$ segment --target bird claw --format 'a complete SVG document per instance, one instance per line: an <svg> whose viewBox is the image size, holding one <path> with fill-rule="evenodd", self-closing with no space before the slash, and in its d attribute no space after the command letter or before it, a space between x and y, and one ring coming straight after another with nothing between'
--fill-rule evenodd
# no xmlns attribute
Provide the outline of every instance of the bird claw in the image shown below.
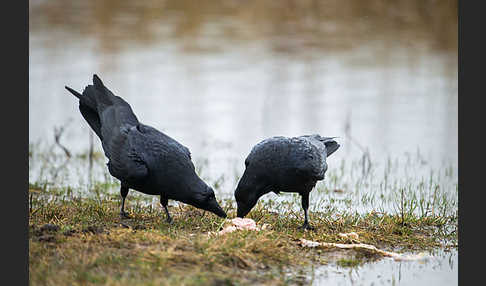
<svg viewBox="0 0 486 286"><path fill-rule="evenodd" d="M316 228L307 223L304 223L303 225L299 227L299 229L304 230L310 230L314 231L315 229Z"/></svg>
<svg viewBox="0 0 486 286"><path fill-rule="evenodd" d="M128 219L132 218L128 215L129 214L123 211L121 212L120 213L120 217L123 219Z"/></svg>

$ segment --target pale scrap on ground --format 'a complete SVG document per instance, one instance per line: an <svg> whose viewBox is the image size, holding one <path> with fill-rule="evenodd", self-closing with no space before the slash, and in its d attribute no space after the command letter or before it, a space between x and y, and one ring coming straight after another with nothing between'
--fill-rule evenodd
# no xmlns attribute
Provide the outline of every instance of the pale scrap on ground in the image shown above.
<svg viewBox="0 0 486 286"><path fill-rule="evenodd" d="M256 223L253 219L247 218L235 218L228 221L232 224L225 226L221 231L214 233L216 232L210 232L207 234L214 234L221 235L232 232L238 230L244 230L259 231L267 229L269 225L264 223L261 227L256 225Z"/></svg>
<svg viewBox="0 0 486 286"><path fill-rule="evenodd" d="M354 244L329 243L325 242L317 242L304 239L300 239L299 243L303 247L308 247L312 248L320 246L324 248L329 248L352 249L364 249L381 255L386 257L390 257L397 261L422 260L428 258L427 253L412 254L408 255L392 252L381 250L376 247L372 245L360 243Z"/></svg>
<svg viewBox="0 0 486 286"><path fill-rule="evenodd" d="M339 233L338 235L343 238L349 238L351 239L358 240L359 238L358 234L355 232L352 232L348 233Z"/></svg>
<svg viewBox="0 0 486 286"><path fill-rule="evenodd" d="M412 254L408 255L387 251L381 250L372 245L361 243L346 244L336 243L318 242L304 239L300 239L299 244L303 247L308 247L312 248L317 247L329 248L352 249L364 249L383 256L392 258L396 261L415 260L422 260L427 258L426 253ZM266 229L270 226L264 223L261 227L256 225L256 223L253 219L247 218L235 218L228 221L231 223L218 232L209 232L208 235L214 234L221 235L239 230L261 231ZM343 238L348 238L358 240L359 236L356 232L352 232L348 233L339 233L339 236Z"/></svg>

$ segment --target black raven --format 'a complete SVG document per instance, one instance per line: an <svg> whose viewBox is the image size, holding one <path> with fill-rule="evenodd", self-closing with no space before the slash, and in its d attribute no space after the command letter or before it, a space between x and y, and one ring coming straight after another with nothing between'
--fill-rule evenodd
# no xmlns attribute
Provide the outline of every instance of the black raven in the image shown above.
<svg viewBox="0 0 486 286"><path fill-rule="evenodd" d="M160 202L166 211L168 223L172 221L167 207L169 199L177 200L214 213L222 218L227 216L216 200L213 189L200 179L196 173L189 150L175 140L152 127L140 123L127 102L120 97L113 94L102 82L96 73L93 77L93 85L86 86L82 94L66 86L65 88L79 99L79 108L82 115L96 134L100 138L105 155L109 160L107 164L110 174L121 181L120 189L122 200L120 212L121 217L129 217L124 210L125 199L130 188L151 195L160 195Z"/></svg>
<svg viewBox="0 0 486 286"><path fill-rule="evenodd" d="M302 206L306 217L302 229L314 229L309 225L308 218L309 194L319 180L323 180L328 167L325 159L341 146L333 139L336 137L322 137L318 135L306 135L290 138L279 136L266 139L254 146L245 161L246 168L235 191L235 196L237 203L237 217L245 217L255 205L261 196L272 191L276 193L283 192L298 192L302 197Z"/></svg>

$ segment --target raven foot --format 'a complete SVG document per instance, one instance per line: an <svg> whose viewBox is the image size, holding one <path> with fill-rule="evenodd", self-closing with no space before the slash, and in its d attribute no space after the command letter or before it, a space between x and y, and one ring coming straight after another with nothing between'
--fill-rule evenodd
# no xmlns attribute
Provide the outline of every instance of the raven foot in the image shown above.
<svg viewBox="0 0 486 286"><path fill-rule="evenodd" d="M312 231L316 230L315 227L312 226L308 223L304 223L303 225L298 228L298 229L305 230L312 230Z"/></svg>
<svg viewBox="0 0 486 286"><path fill-rule="evenodd" d="M120 217L123 219L129 219L132 217L130 216L129 216L127 212L123 211L120 212Z"/></svg>

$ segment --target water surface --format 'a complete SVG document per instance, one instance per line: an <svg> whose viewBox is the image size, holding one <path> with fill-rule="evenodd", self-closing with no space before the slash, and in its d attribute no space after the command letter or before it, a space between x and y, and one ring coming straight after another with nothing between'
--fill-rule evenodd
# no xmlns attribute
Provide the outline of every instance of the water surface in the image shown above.
<svg viewBox="0 0 486 286"><path fill-rule="evenodd" d="M249 1L245 6L233 1L217 1L220 5L205 1L199 6L183 1L150 1L135 5L130 1L109 1L104 5L91 1L68 3L61 1L30 1L29 110L29 141L53 140L53 128L70 122L63 139L66 146L73 151L85 151L89 145L89 128L79 113L76 100L63 88L66 84L80 91L91 82L92 73L97 73L113 91L129 102L141 121L160 129L190 148L195 157L208 158L215 174L227 172L228 164L236 163L241 170L245 157L253 145L265 138L277 135L295 136L312 133L340 137L341 148L330 162L362 156L362 148L368 148L374 161L420 151L433 167L457 163L457 26L454 2L433 5L414 0L394 5L373 1L365 5L357 2L340 5L331 1L307 1L276 4L271 1ZM427 14L430 7L435 7L434 18ZM97 140L95 148L101 149Z"/></svg>

